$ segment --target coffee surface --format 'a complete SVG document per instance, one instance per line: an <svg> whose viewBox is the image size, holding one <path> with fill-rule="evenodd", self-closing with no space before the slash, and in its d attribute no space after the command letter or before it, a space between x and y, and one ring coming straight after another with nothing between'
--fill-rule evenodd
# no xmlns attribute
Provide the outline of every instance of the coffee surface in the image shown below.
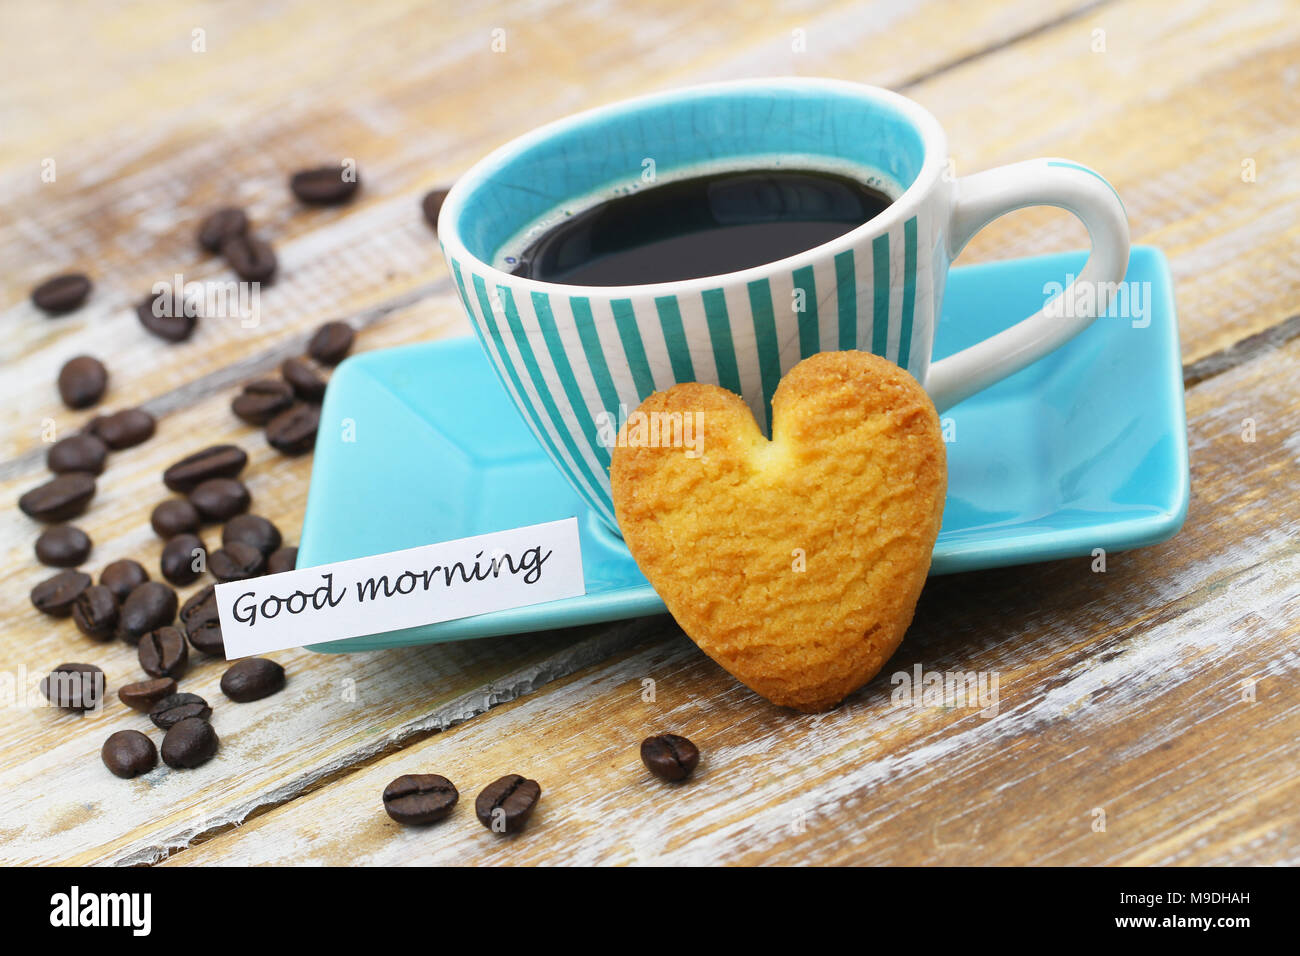
<svg viewBox="0 0 1300 956"><path fill-rule="evenodd" d="M534 239L511 266L513 274L550 282L594 286L616 286L677 281L724 274L780 260L837 238L881 213L892 201L887 195L854 178L826 172L784 169L722 171L650 186L614 198L566 218Z"/></svg>

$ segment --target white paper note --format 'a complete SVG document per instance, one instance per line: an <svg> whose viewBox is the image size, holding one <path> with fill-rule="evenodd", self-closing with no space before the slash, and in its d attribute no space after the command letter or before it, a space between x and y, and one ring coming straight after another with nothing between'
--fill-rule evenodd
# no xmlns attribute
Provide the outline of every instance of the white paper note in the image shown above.
<svg viewBox="0 0 1300 956"><path fill-rule="evenodd" d="M357 636L375 634L582 595L585 589L576 517L567 519L218 585L215 594L227 659Z"/></svg>

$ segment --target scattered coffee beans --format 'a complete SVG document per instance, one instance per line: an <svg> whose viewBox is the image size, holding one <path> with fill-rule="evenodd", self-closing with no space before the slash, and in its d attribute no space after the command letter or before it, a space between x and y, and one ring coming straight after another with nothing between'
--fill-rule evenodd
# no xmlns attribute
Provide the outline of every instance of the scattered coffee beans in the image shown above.
<svg viewBox="0 0 1300 956"><path fill-rule="evenodd" d="M176 693L177 685L175 678L163 677L134 682L119 689L118 696L123 703L134 710L148 712L162 699Z"/></svg>
<svg viewBox="0 0 1300 956"><path fill-rule="evenodd" d="M173 585L182 586L192 583L200 576L208 561L206 550L201 539L193 533L180 533L168 539L162 550L160 561L160 569L163 577Z"/></svg>
<svg viewBox="0 0 1300 956"><path fill-rule="evenodd" d="M350 201L359 187L359 175L354 167L341 164L297 171L290 177L290 189L298 200L309 205L335 205Z"/></svg>
<svg viewBox="0 0 1300 956"><path fill-rule="evenodd" d="M211 521L224 521L247 510L251 499L246 486L236 478L211 478L201 483L189 493L189 500L203 519Z"/></svg>
<svg viewBox="0 0 1300 956"><path fill-rule="evenodd" d="M148 715L151 721L161 729L168 730L184 719L197 719L205 721L211 716L211 710L206 701L198 695L183 692L172 694L159 700L150 710Z"/></svg>
<svg viewBox="0 0 1300 956"><path fill-rule="evenodd" d="M208 585L191 596L180 610L180 620L192 647L196 650L212 656L224 657L225 651L214 592L214 585Z"/></svg>
<svg viewBox="0 0 1300 956"><path fill-rule="evenodd" d="M243 210L236 207L225 207L212 212L202 220L197 234L199 245L208 252L216 253L220 252L225 242L233 237L245 235L248 228L248 219Z"/></svg>
<svg viewBox="0 0 1300 956"><path fill-rule="evenodd" d="M121 607L117 634L129 644L136 645L142 636L174 621L177 611L178 598L174 589L162 582L146 581L130 592Z"/></svg>
<svg viewBox="0 0 1300 956"><path fill-rule="evenodd" d="M688 738L673 734L661 734L646 738L641 745L640 752L643 763L654 774L664 780L674 782L684 780L689 777L698 764L699 754L698 748Z"/></svg>
<svg viewBox="0 0 1300 956"><path fill-rule="evenodd" d="M268 282L273 276L277 267L277 258L272 248L268 243L253 236L245 234L229 238L222 244L221 253L231 268L241 279L251 282Z"/></svg>
<svg viewBox="0 0 1300 956"><path fill-rule="evenodd" d="M64 570L39 583L31 590L30 595L33 606L42 613L59 618L68 617L72 612L74 602L91 584L91 576L75 570Z"/></svg>
<svg viewBox="0 0 1300 956"><path fill-rule="evenodd" d="M137 317L144 328L152 334L169 342L178 343L187 340L193 333L197 325L197 316L183 314L173 315L169 295L164 293L157 296L149 295L136 306Z"/></svg>
<svg viewBox="0 0 1300 956"><path fill-rule="evenodd" d="M264 555L269 555L280 547L282 540L281 533L272 522L262 516L251 514L241 514L229 520L222 529L222 545L227 547L238 541L252 546Z"/></svg>
<svg viewBox="0 0 1300 956"><path fill-rule="evenodd" d="M249 544L237 541L215 551L209 557L208 568L216 579L220 582L243 580L259 576L265 572L266 560L261 551Z"/></svg>
<svg viewBox="0 0 1300 956"><path fill-rule="evenodd" d="M84 303L92 288L91 280L85 275L80 273L71 273L54 277L39 284L31 293L31 299L38 308L50 315L60 315L77 309Z"/></svg>
<svg viewBox="0 0 1300 956"><path fill-rule="evenodd" d="M93 420L88 427L88 431L100 439L112 450L120 450L138 445L151 438L156 429L156 421L150 413L138 408L128 408Z"/></svg>
<svg viewBox="0 0 1300 956"><path fill-rule="evenodd" d="M196 532L202 524L202 520L196 508L187 499L171 499L158 504L151 513L150 524L154 531L165 540L180 534Z"/></svg>
<svg viewBox="0 0 1300 956"><path fill-rule="evenodd" d="M220 684L223 693L232 700L238 702L250 702L267 697L280 691L285 685L286 680L284 668L275 661L262 658L249 658L236 662L223 674Z"/></svg>
<svg viewBox="0 0 1300 956"><path fill-rule="evenodd" d="M109 588L120 603L124 602L132 591L149 580L148 573L140 563L130 559L119 559L105 566L100 576L100 584Z"/></svg>
<svg viewBox="0 0 1300 956"><path fill-rule="evenodd" d="M273 574L296 569L297 553L298 549L294 547L282 547L274 552L268 557L267 566L267 574Z"/></svg>
<svg viewBox="0 0 1300 956"><path fill-rule="evenodd" d="M97 490L94 476L86 473L70 472L61 475L23 494L19 500L19 507L26 514L36 520L49 523L62 522L82 514Z"/></svg>
<svg viewBox="0 0 1300 956"><path fill-rule="evenodd" d="M74 602L72 613L75 625L81 633L93 639L103 641L113 639L120 613L118 600L110 589L102 585L92 585L83 590Z"/></svg>
<svg viewBox="0 0 1300 956"><path fill-rule="evenodd" d="M106 741L101 750L101 757L106 767L115 775L121 778L129 779L151 771L157 764L158 752L153 742L144 734L136 730L124 730L113 733Z"/></svg>
<svg viewBox="0 0 1300 956"><path fill-rule="evenodd" d="M278 415L266 426L266 434L269 444L282 454L289 456L301 455L313 449L319 425L320 415L320 406L312 403L300 403Z"/></svg>
<svg viewBox="0 0 1300 956"><path fill-rule="evenodd" d="M353 329L344 321L331 321L320 326L309 341L308 354L317 361L330 366L337 365L350 351L354 338Z"/></svg>
<svg viewBox="0 0 1300 956"><path fill-rule="evenodd" d="M180 721L167 730L162 743L161 751L163 762L175 769L191 769L202 765L214 756L219 746L219 741L215 731L205 718L190 717Z"/></svg>
<svg viewBox="0 0 1300 956"><path fill-rule="evenodd" d="M282 363L281 373L285 381L290 385L297 396L307 402L319 402L324 398L327 382L305 361L298 358L289 358Z"/></svg>
<svg viewBox="0 0 1300 956"><path fill-rule="evenodd" d="M49 448L46 459L49 470L55 473L80 472L95 475L102 474L109 450L107 445L93 434L82 433L71 435L56 442Z"/></svg>
<svg viewBox="0 0 1300 956"><path fill-rule="evenodd" d="M445 189L435 189L424 196L421 203L422 212L426 221L436 234L438 217L449 190Z"/></svg>
<svg viewBox="0 0 1300 956"><path fill-rule="evenodd" d="M84 531L72 525L61 524L46 528L37 539L35 546L36 557L42 563L49 566L65 568L75 567L85 561L92 549L92 541Z"/></svg>
<svg viewBox="0 0 1300 956"><path fill-rule="evenodd" d="M517 774L508 774L488 785L478 796L475 803L475 812L479 821L495 833L514 833L523 830L539 799L541 791L538 783Z"/></svg>
<svg viewBox="0 0 1300 956"><path fill-rule="evenodd" d="M55 706L75 711L85 711L95 709L103 701L106 685L102 670L95 665L82 663L66 663L58 665L48 676L41 679L40 687L42 694Z"/></svg>
<svg viewBox="0 0 1300 956"><path fill-rule="evenodd" d="M239 446L223 444L209 447L186 457L168 467L163 473L163 482L170 490L183 493L190 491L206 480L222 477L234 477L241 472L247 461L247 455Z"/></svg>
<svg viewBox="0 0 1300 956"><path fill-rule="evenodd" d="M60 370L57 383L60 396L67 407L74 409L86 408L97 403L106 391L108 374L104 365L98 360L89 356L79 356L68 361Z"/></svg>
<svg viewBox="0 0 1300 956"><path fill-rule="evenodd" d="M293 390L287 382L279 379L266 379L252 382L244 386L243 391L232 400L232 411L238 418L252 425L262 426L268 423L276 415L292 406L294 398Z"/></svg>
<svg viewBox="0 0 1300 956"><path fill-rule="evenodd" d="M138 646L138 660L142 669L151 676L157 678L178 678L182 676L189 662L189 651L184 634L179 628L169 625L143 635Z"/></svg>
<svg viewBox="0 0 1300 956"><path fill-rule="evenodd" d="M436 774L411 774L400 776L387 785L383 792L382 798L385 810L394 821L408 825L422 825L436 822L448 816L457 803L459 796L457 789L447 778Z"/></svg>

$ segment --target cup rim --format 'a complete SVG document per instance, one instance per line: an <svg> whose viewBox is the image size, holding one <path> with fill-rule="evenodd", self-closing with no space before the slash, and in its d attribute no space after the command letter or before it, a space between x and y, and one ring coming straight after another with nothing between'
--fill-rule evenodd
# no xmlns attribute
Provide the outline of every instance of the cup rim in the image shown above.
<svg viewBox="0 0 1300 956"><path fill-rule="evenodd" d="M511 140L478 161L454 183L442 205L436 231L445 254L454 261L474 263L474 271L494 285L505 285L524 290L571 297L614 298L690 294L769 277L774 272L789 272L823 260L887 232L918 213L925 198L930 195L946 161L946 137L936 118L916 101L885 88L838 79L811 77L767 77L697 84L615 101L549 122ZM636 107L656 105L719 92L761 89L831 90L881 102L905 116L921 136L924 153L922 167L910 185L883 212L845 234L794 255L746 269L690 279L633 285L597 286L549 282L504 272L469 252L454 225L468 196L488 181L493 173L522 152L556 135Z"/></svg>

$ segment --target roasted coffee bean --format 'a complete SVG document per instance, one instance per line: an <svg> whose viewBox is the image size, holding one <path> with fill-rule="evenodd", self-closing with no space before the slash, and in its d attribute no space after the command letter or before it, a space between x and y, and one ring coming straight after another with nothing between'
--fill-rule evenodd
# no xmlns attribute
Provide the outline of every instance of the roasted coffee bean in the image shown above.
<svg viewBox="0 0 1300 956"><path fill-rule="evenodd" d="M273 574L294 570L296 565L298 549L294 547L282 547L271 554L267 561L267 574Z"/></svg>
<svg viewBox="0 0 1300 956"><path fill-rule="evenodd" d="M46 579L35 586L30 593L31 602L38 611L53 617L61 618L68 617L72 612L74 602L92 583L89 575L73 570L65 570Z"/></svg>
<svg viewBox="0 0 1300 956"><path fill-rule="evenodd" d="M267 697L280 691L285 685L286 680L284 668L275 661L262 658L249 658L236 662L223 674L220 685L227 697L236 702L250 702Z"/></svg>
<svg viewBox="0 0 1300 956"><path fill-rule="evenodd" d="M42 694L55 706L74 711L84 711L96 709L103 701L106 689L106 684L102 670L95 665L82 663L65 663L59 665L47 676L41 679L40 687Z"/></svg>
<svg viewBox="0 0 1300 956"><path fill-rule="evenodd" d="M83 634L93 639L103 641L110 640L114 635L119 619L120 612L118 600L110 589L102 585L93 585L88 587L78 596L73 605L72 615L76 626Z"/></svg>
<svg viewBox="0 0 1300 956"><path fill-rule="evenodd" d="M281 373L285 381L290 385L297 396L305 401L312 402L319 402L324 398L327 382L305 361L298 358L289 358L282 363Z"/></svg>
<svg viewBox="0 0 1300 956"><path fill-rule="evenodd" d="M189 499L203 519L211 521L224 521L247 510L251 499L246 487L239 479L229 478L212 478L201 483L189 493Z"/></svg>
<svg viewBox="0 0 1300 956"><path fill-rule="evenodd" d="M691 775L699 761L699 750L688 738L673 734L661 734L646 738L641 744L640 751L642 761L649 770L661 779L674 782L684 780Z"/></svg>
<svg viewBox="0 0 1300 956"><path fill-rule="evenodd" d="M177 683L174 678L164 677L134 682L119 689L118 696L123 703L134 710L148 712L162 699L176 693Z"/></svg>
<svg viewBox="0 0 1300 956"><path fill-rule="evenodd" d="M265 425L276 415L292 406L294 398L292 387L285 381L278 379L266 379L255 381L245 385L241 393L234 398L231 405L233 413L242 420L250 424L260 426Z"/></svg>
<svg viewBox="0 0 1300 956"><path fill-rule="evenodd" d="M214 592L214 585L208 585L191 596L180 610L180 619L192 647L200 652L213 656L224 657L225 651Z"/></svg>
<svg viewBox="0 0 1300 956"><path fill-rule="evenodd" d="M165 677L180 678L189 664L189 651L185 636L179 628L169 625L148 633L141 638L137 651L140 667L150 676L158 678Z"/></svg>
<svg viewBox="0 0 1300 956"><path fill-rule="evenodd" d="M61 475L25 493L19 500L19 507L26 514L36 520L49 523L62 522L81 514L86 508L96 491L95 476L86 473L70 472Z"/></svg>
<svg viewBox="0 0 1300 956"><path fill-rule="evenodd" d="M476 816L482 824L496 833L514 833L523 829L540 798L541 789L538 783L517 774L508 774L488 785L478 796L475 803Z"/></svg>
<svg viewBox="0 0 1300 956"><path fill-rule="evenodd" d="M208 562L208 558L202 541L197 535L190 533L182 533L169 538L163 548L160 560L160 569L163 577L173 585L182 586L192 583L199 577Z"/></svg>
<svg viewBox="0 0 1300 956"><path fill-rule="evenodd" d="M224 444L209 447L186 457L168 467L163 474L163 483L171 490L182 493L189 492L206 480L222 477L234 477L241 472L247 461L247 455L239 446Z"/></svg>
<svg viewBox="0 0 1300 956"><path fill-rule="evenodd" d="M131 559L120 559L105 566L100 576L100 584L109 588L120 603L124 602L132 591L149 580L148 573L140 563Z"/></svg>
<svg viewBox="0 0 1300 956"><path fill-rule="evenodd" d="M92 549L92 542L88 535L78 527L64 524L47 527L37 539L35 545L35 555L40 562L49 566L66 568L75 567L85 561Z"/></svg>
<svg viewBox="0 0 1300 956"><path fill-rule="evenodd" d="M436 234L438 217L449 190L445 189L435 189L424 196L421 203L422 212L426 221Z"/></svg>
<svg viewBox="0 0 1300 956"><path fill-rule="evenodd" d="M56 442L48 449L46 462L49 470L55 473L80 472L95 475L102 474L109 450L104 442L93 434L80 433L71 435Z"/></svg>
<svg viewBox="0 0 1300 956"><path fill-rule="evenodd" d="M150 772L157 765L158 753L156 746L146 735L136 730L123 730L114 733L106 740L101 750L101 757L106 767L115 775L121 778L128 779Z"/></svg>
<svg viewBox="0 0 1300 956"><path fill-rule="evenodd" d="M190 693L181 692L172 694L159 700L149 711L148 715L153 724L166 731L184 719L198 719L206 722L211 715L211 709L205 700L200 696Z"/></svg>
<svg viewBox="0 0 1300 956"><path fill-rule="evenodd" d="M73 409L82 409L96 404L101 398L106 390L108 377L107 368L98 360L89 356L78 356L65 363L59 373L57 383L59 392L64 404Z"/></svg>
<svg viewBox="0 0 1300 956"><path fill-rule="evenodd" d="M176 616L178 599L175 590L163 582L147 581L130 592L121 608L117 633L127 644L136 645L143 635L173 622Z"/></svg>
<svg viewBox="0 0 1300 956"><path fill-rule="evenodd" d="M31 299L38 308L50 315L59 315L78 309L84 303L92 288L91 280L85 275L80 273L70 273L51 278L38 285L31 293Z"/></svg>
<svg viewBox="0 0 1300 956"><path fill-rule="evenodd" d="M345 321L331 321L320 326L313 335L308 346L308 354L317 361L330 366L336 365L343 360L351 349L354 338L354 331Z"/></svg>
<svg viewBox="0 0 1300 956"><path fill-rule="evenodd" d="M221 252L227 263L240 278L249 282L268 282L274 276L278 262L272 247L267 242L250 235L242 235L229 238L222 245Z"/></svg>
<svg viewBox="0 0 1300 956"><path fill-rule="evenodd" d="M289 186L298 201L311 205L335 205L350 201L359 187L359 175L354 167L341 164L297 171L291 176Z"/></svg>
<svg viewBox="0 0 1300 956"><path fill-rule="evenodd" d="M219 740L215 731L205 718L190 717L180 721L167 730L162 743L161 751L163 762L175 769L191 769L202 765L214 756L219 746Z"/></svg>
<svg viewBox="0 0 1300 956"><path fill-rule="evenodd" d="M262 516L251 514L243 514L230 519L222 529L222 543L226 548L237 541L253 546L264 555L269 555L280 547L282 539L280 532L272 522Z"/></svg>
<svg viewBox="0 0 1300 956"><path fill-rule="evenodd" d="M435 774L410 774L400 776L388 784L382 794L383 805L389 816L398 823L409 825L423 825L439 821L449 815L459 799L457 788L445 777Z"/></svg>
<svg viewBox="0 0 1300 956"><path fill-rule="evenodd" d="M150 524L154 531L165 540L180 534L195 533L203 522L196 508L186 499L171 499L158 504L151 513Z"/></svg>
<svg viewBox="0 0 1300 956"><path fill-rule="evenodd" d="M312 450L314 446L320 418L320 406L309 403L300 403L278 415L266 426L266 436L270 445L282 454L289 456L301 455Z"/></svg>
<svg viewBox="0 0 1300 956"><path fill-rule="evenodd" d="M209 557L208 568L216 579L220 582L243 580L259 576L265 572L266 560L262 552L252 545L237 541L215 551Z"/></svg>
<svg viewBox="0 0 1300 956"><path fill-rule="evenodd" d="M248 219L243 210L236 207L225 207L216 210L204 218L200 224L197 236L200 246L209 252L218 253L228 239L246 234L248 227Z"/></svg>
<svg viewBox="0 0 1300 956"><path fill-rule="evenodd" d="M156 429L156 421L151 414L139 408L129 408L104 416L99 416L90 423L87 430L103 441L111 450L120 450L138 445L152 437Z"/></svg>
<svg viewBox="0 0 1300 956"><path fill-rule="evenodd" d="M157 296L149 295L136 306L137 317L144 328L152 334L169 342L177 343L185 341L193 334L198 321L196 316L187 314L182 310L181 314L173 314L171 295L163 292Z"/></svg>

